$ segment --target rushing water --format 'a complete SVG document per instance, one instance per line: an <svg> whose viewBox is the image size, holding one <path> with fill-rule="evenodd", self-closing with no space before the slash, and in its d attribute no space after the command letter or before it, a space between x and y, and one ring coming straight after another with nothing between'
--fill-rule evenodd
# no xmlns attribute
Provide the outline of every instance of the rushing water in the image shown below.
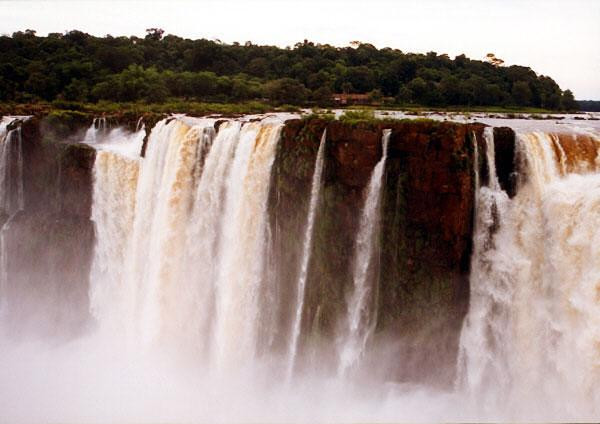
<svg viewBox="0 0 600 424"><path fill-rule="evenodd" d="M84 142L91 144L94 144L105 140L110 129L107 121L105 117L98 118L94 118L92 125L88 129L84 137ZM136 132L140 129L136 128Z"/></svg>
<svg viewBox="0 0 600 424"><path fill-rule="evenodd" d="M220 239L217 276L215 338L216 359L218 367L237 368L252 362L256 358L259 310L268 306L261 303L260 293L261 287L267 280L263 273L265 265L267 214L267 202L271 167L274 161L276 145L279 139L280 125L249 123L242 128L228 179L221 235Z"/></svg>
<svg viewBox="0 0 600 424"><path fill-rule="evenodd" d="M6 295L8 282L7 267L7 250L6 231L10 225L10 221L18 211L24 210L23 166L22 139L21 126L19 125L9 130L9 126L18 122L18 118L4 117L0 121L0 212L1 216L0 227L0 315L7 300Z"/></svg>
<svg viewBox="0 0 600 424"><path fill-rule="evenodd" d="M111 312L98 316L101 325L117 320L117 325L129 324L130 337L145 346L167 343L204 355L219 368L236 367L254 357L257 345L260 291L266 280L263 274L266 240L266 209L271 170L282 124L225 122L215 138L212 120L200 120L189 124L177 119L159 122L151 134L145 158L132 158L107 150L99 151L96 159L93 218L96 224L98 238L94 267L96 271L91 293L95 310L106 308Z"/></svg>
<svg viewBox="0 0 600 424"><path fill-rule="evenodd" d="M489 185L478 188L478 204L471 277L471 304L462 335L461 344L459 386L478 402L482 414L493 415L501 411L504 418L513 420L518 418L571 420L577 417L588 419L597 418L600 395L596 385L599 378L600 308L600 260L596 230L600 221L600 177L597 166L598 140L585 136L554 135L536 132L523 132L518 135L517 153L524 158L520 171L527 177L512 200L500 187L494 165L494 141L490 130L485 132L486 138Z"/></svg>
<svg viewBox="0 0 600 424"><path fill-rule="evenodd" d="M591 133L561 134L520 129L517 138L517 192L512 198L504 191L496 167L496 145L492 128L485 128L482 140L474 140L476 193L470 279L470 306L461 331L456 385L445 390L377 377L387 361L403 361L386 351L386 343L375 344L379 282L382 228L382 207L391 132L383 131L381 154L364 189L355 234L345 295L338 306L341 318L330 341L318 349L312 369L297 367L303 353L307 293L311 284L309 272L316 250L319 209L327 200L328 142L324 131L309 173L310 183L297 246L298 263L287 267L294 285L287 291L289 308L279 308L271 294L281 290L269 265L269 199L283 122L275 117L257 121L227 120L216 125L215 120L178 117L162 120L151 130L144 158L140 155L146 134L142 120L134 132L109 127L105 119L96 119L82 140L95 148L92 217L96 238L88 293L94 329L64 345L18 344L0 336L1 359L10 366L0 366L0 416L12 422L241 422L340 421L595 420L600 415L600 350L600 242L596 230L600 225L600 140ZM0 205L11 217L23 208L23 160L20 128L7 131L8 119L0 123ZM286 329L274 318L282 310L290 311ZM479 174L479 158L484 159L487 178ZM2 272L6 268L2 236ZM378 353L364 362L368 350Z"/></svg>
<svg viewBox="0 0 600 424"><path fill-rule="evenodd" d="M11 216L18 211L23 209L24 205L23 177L22 138L20 125L8 131L8 126L15 121L9 118L3 118L0 124L0 209L9 216Z"/></svg>

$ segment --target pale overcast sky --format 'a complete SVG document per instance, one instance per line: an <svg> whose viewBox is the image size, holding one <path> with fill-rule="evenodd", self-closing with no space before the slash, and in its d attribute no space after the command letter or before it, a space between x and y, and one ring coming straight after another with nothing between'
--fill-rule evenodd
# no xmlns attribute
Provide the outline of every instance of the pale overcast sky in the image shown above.
<svg viewBox="0 0 600 424"><path fill-rule="evenodd" d="M159 27L170 33L184 37L218 39L229 43L234 41L285 46L307 39L316 42L344 46L354 40L371 43L378 47L394 47L406 52L420 52L435 51L453 56L463 53L474 59L481 59L490 51L510 64L530 66L538 73L552 76L563 89L570 88L578 99L600 99L600 0L301 0L175 0L171 1L49 0L0 0L0 33L6 34L25 29L35 29L41 34L77 29L96 35L145 35L145 28Z"/></svg>

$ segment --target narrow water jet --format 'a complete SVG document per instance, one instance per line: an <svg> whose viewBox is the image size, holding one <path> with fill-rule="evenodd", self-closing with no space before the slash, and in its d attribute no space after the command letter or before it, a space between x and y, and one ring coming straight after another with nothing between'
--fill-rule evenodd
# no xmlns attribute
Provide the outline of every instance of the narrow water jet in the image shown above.
<svg viewBox="0 0 600 424"><path fill-rule="evenodd" d="M4 117L0 121L0 314L7 304L8 300L8 248L6 236L12 218L20 211L24 210L23 162L21 125L17 122L17 127L9 130L8 127L16 122L18 118Z"/></svg>
<svg viewBox="0 0 600 424"><path fill-rule="evenodd" d="M364 354L367 343L373 332L376 321L376 305L377 280L376 275L379 271L372 269L377 267L381 212L380 204L383 179L391 130L383 130L382 143L382 156L374 168L367 187L364 205L362 211L354 249L352 281L352 287L347 299L347 312L345 326L342 331L343 336L340 349L339 358L338 375L343 376L353 367L357 365Z"/></svg>
<svg viewBox="0 0 600 424"><path fill-rule="evenodd" d="M302 314L304 307L304 303L307 277L310 258L312 247L313 227L321 189L321 181L323 170L326 140L326 130L324 130L320 141L311 185L310 200L302 248L302 256L298 279L296 299L295 302L296 306L293 321L289 354L287 374L288 382L291 378L293 373L297 355L298 345L301 329Z"/></svg>
<svg viewBox="0 0 600 424"><path fill-rule="evenodd" d="M3 124L3 128L0 128L0 209L10 217L24 208L23 175L23 167L22 140L21 125L19 124L14 128L7 130L7 126L15 122L11 120Z"/></svg>
<svg viewBox="0 0 600 424"><path fill-rule="evenodd" d="M92 123L86 132L84 138L84 142L92 145L101 141L106 135L110 130L109 126L105 117L100 117L98 118L94 118ZM136 128L136 133L138 130Z"/></svg>
<svg viewBox="0 0 600 424"><path fill-rule="evenodd" d="M493 128L486 127L483 134L486 156L488 186L480 186L479 165L478 159L474 161L475 185L475 217L470 282L471 291L469 313L464 322L461 334L458 363L457 389L465 390L473 397L486 393L483 389L494 380L506 385L503 362L490 356L490 346L499 349L504 349L501 340L502 334L506 329L508 316L504 312L504 304L510 301L510 275L503 269L496 270L492 268L499 262L494 260L494 229L503 224L503 220L509 200L508 195L500 187L495 165L495 150ZM496 400L484 399L484 408L494 408L489 403ZM475 139L475 158L480 157ZM496 396L495 391L489 396Z"/></svg>

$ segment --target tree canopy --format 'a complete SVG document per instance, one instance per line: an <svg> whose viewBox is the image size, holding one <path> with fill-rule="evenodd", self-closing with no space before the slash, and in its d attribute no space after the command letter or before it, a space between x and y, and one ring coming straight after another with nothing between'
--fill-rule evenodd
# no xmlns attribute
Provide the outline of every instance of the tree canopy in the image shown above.
<svg viewBox="0 0 600 424"><path fill-rule="evenodd" d="M310 104L326 105L332 101L332 93L367 93L374 102L383 99L403 105L442 106L508 106L537 107L556 110L578 108L569 89L564 91L548 76L538 75L528 67L518 66L505 67L502 60L490 53L484 61L472 60L463 55L450 59L447 55L434 52L415 54L389 48L377 49L373 45L356 41L349 47L337 47L304 41L288 48L255 45L250 42L229 44L204 39L192 40L165 34L161 28L149 28L145 37L96 37L77 30L40 37L32 29L0 37L0 100L20 102L50 101L57 99L91 102L100 100L160 102L170 98L223 102L263 99L276 104L288 103L297 105Z"/></svg>

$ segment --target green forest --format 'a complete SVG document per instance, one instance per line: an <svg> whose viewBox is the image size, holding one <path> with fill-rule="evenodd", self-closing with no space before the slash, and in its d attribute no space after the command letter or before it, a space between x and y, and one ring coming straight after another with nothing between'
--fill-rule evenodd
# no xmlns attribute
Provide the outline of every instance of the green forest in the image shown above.
<svg viewBox="0 0 600 424"><path fill-rule="evenodd" d="M304 41L288 48L255 45L250 42L228 44L204 39L192 40L165 34L161 29L151 28L145 37L96 37L77 30L40 37L32 29L0 37L0 100L4 102L29 103L59 100L92 103L100 101L157 103L173 100L231 103L258 100L274 105L333 106L335 93L366 94L369 103L405 106L442 107L453 106L475 107L479 106L528 107L552 110L576 110L578 106L570 89L562 90L551 77L536 74L532 69L522 66L503 66L502 61L490 54L487 61L472 60L461 54L452 59L447 55L434 52L415 54L389 48L376 49L372 44L356 42L347 47L337 47Z"/></svg>

